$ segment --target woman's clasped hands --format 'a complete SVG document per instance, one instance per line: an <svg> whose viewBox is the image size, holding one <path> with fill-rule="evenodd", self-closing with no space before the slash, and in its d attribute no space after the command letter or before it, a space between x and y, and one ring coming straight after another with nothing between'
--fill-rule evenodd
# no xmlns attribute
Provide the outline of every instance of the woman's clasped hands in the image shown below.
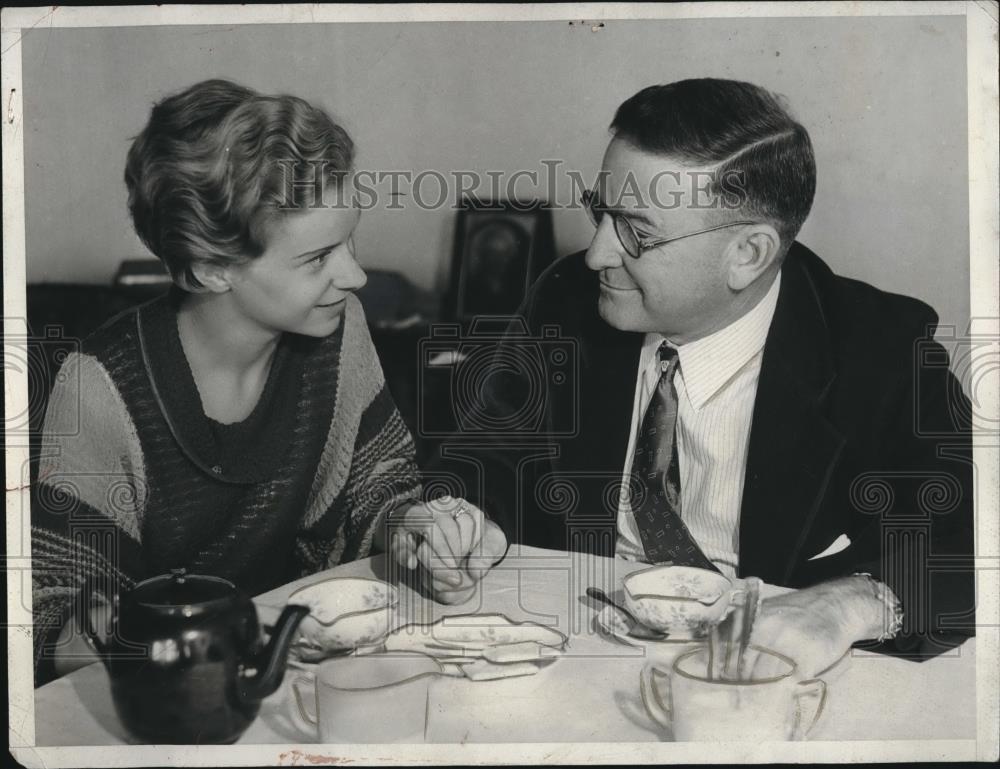
<svg viewBox="0 0 1000 769"><path fill-rule="evenodd" d="M502 530L485 516L478 507L460 498L444 496L425 503L416 503L392 515L389 530L389 553L400 566L410 569L419 569L422 587L438 601L448 604L464 603L472 596L478 583L489 570L503 559L508 547L507 539Z"/></svg>

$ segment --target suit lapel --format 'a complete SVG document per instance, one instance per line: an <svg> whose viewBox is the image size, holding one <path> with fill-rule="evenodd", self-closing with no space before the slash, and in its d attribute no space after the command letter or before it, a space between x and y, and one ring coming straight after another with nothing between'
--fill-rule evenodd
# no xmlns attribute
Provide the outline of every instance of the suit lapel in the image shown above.
<svg viewBox="0 0 1000 769"><path fill-rule="evenodd" d="M752 422L740 522L740 576L754 575L774 584L787 584L806 537L814 521L846 438L824 417L824 402L835 377L829 333L817 289L803 262L814 256L797 243L786 257L777 307L765 345Z"/></svg>
<svg viewBox="0 0 1000 769"><path fill-rule="evenodd" d="M588 468L595 470L622 473L629 434L640 352L644 334L617 331L598 320L604 326L595 334L587 334L581 352L583 370L581 379L584 383L581 434L585 439L581 444L588 454L584 459Z"/></svg>
<svg viewBox="0 0 1000 769"><path fill-rule="evenodd" d="M578 339L580 398L577 436L572 440L563 442L555 466L579 491L580 508L570 521L573 526L592 527L608 533L611 550L605 555L613 555L614 542L617 535L617 496L607 492L621 481L627 447L639 356L644 334L617 331L603 321L595 311L582 319ZM596 297L592 305L596 311Z"/></svg>

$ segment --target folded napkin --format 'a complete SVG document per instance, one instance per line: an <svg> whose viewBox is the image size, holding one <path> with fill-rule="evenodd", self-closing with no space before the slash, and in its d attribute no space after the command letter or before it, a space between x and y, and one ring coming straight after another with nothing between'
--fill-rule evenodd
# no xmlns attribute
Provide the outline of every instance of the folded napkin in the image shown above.
<svg viewBox="0 0 1000 769"><path fill-rule="evenodd" d="M566 636L548 627L531 622L516 622L500 614L482 615L453 615L429 624L412 624L403 626L390 633L378 648L379 652L389 653L396 651L418 652L437 658L451 675L463 675L472 680L486 680L534 674L544 665L561 655L568 642Z"/></svg>

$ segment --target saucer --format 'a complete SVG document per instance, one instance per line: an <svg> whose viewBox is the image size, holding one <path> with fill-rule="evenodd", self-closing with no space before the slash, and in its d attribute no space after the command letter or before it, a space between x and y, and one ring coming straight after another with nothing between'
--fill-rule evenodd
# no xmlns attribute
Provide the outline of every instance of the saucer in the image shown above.
<svg viewBox="0 0 1000 769"><path fill-rule="evenodd" d="M662 648L704 642L704 638L698 638L686 633L660 637L613 606L604 606L595 617L595 625L602 634L624 644L640 648Z"/></svg>
<svg viewBox="0 0 1000 769"><path fill-rule="evenodd" d="M313 650L316 648L306 644L293 644L289 650L287 661L289 667L304 671L315 671L319 664L328 659L348 656L356 652L356 648L350 648L332 651Z"/></svg>
<svg viewBox="0 0 1000 769"><path fill-rule="evenodd" d="M477 615L449 615L431 623L415 623L395 628L384 640L380 649L384 653L417 652L436 658L445 667L445 675L464 677L472 681L489 681L506 678L532 675L548 667L563 655L569 638L553 628L529 621L515 621L500 613Z"/></svg>
<svg viewBox="0 0 1000 769"><path fill-rule="evenodd" d="M382 644L387 651L419 651L437 656L456 656L466 650L476 656L481 656L481 652L488 647L510 646L535 643L540 647L562 650L569 644L567 636L553 628L530 621L514 621L501 613L467 614L445 616L432 623L413 623L396 628L383 639Z"/></svg>

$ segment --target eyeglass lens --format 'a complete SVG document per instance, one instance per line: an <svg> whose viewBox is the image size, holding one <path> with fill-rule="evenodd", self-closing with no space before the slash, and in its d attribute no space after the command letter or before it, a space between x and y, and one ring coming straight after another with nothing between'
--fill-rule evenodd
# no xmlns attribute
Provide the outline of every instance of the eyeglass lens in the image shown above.
<svg viewBox="0 0 1000 769"><path fill-rule="evenodd" d="M618 216L614 216L613 221L616 234L627 253L634 258L638 257L640 250L639 243L635 231L624 217Z"/></svg>
<svg viewBox="0 0 1000 769"><path fill-rule="evenodd" d="M625 250L634 258L637 258L640 252L640 247L637 235L627 220L623 217L611 214L615 232ZM591 190L585 192L582 198L589 216L595 226L599 226L607 210L601 201L596 191Z"/></svg>

